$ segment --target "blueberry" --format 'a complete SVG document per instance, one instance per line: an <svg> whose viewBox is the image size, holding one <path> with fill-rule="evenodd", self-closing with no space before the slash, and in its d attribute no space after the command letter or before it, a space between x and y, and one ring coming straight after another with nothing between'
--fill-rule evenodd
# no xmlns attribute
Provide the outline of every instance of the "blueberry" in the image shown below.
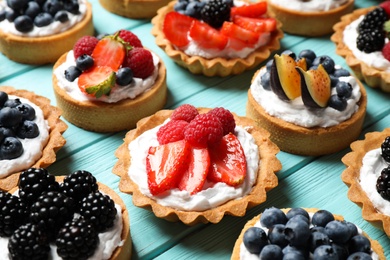
<svg viewBox="0 0 390 260"><path fill-rule="evenodd" d="M33 19L41 12L41 9L38 3L36 2L30 1L28 4L28 6L26 10L25 9L25 14L29 16L32 20Z"/></svg>
<svg viewBox="0 0 390 260"><path fill-rule="evenodd" d="M310 253L305 247L297 247L288 245L282 249L282 251L285 256L288 254L291 256L295 256L294 255L298 258L296 259L301 259L299 256L303 257L302 259L306 259L309 257ZM290 259L295 259L293 258L287 258Z"/></svg>
<svg viewBox="0 0 390 260"><path fill-rule="evenodd" d="M19 138L23 139L26 138L31 139L37 137L39 134L39 129L37 125L33 121L25 120L16 130L16 134Z"/></svg>
<svg viewBox="0 0 390 260"><path fill-rule="evenodd" d="M287 246L288 242L285 237L284 235L284 231L285 225L281 224L276 224L269 228L268 233L268 238L270 242L271 243L279 246L283 248L286 246Z"/></svg>
<svg viewBox="0 0 390 260"><path fill-rule="evenodd" d="M333 73L334 76L337 77L347 77L351 75L349 71L343 68L338 68L340 69L335 69Z"/></svg>
<svg viewBox="0 0 390 260"><path fill-rule="evenodd" d="M316 57L313 61L312 66L317 66L320 64L322 64L324 68L328 73L328 74L332 74L333 73L335 64L333 59L330 57L326 55Z"/></svg>
<svg viewBox="0 0 390 260"><path fill-rule="evenodd" d="M262 226L269 228L274 225L277 224L286 224L287 220L287 218L284 212L278 208L273 207L265 209L260 218L260 223L261 221Z"/></svg>
<svg viewBox="0 0 390 260"><path fill-rule="evenodd" d="M370 253L371 251L371 244L369 240L369 239L362 235L356 235L352 237L349 242L349 247L348 247L350 255L351 254L355 252L361 252Z"/></svg>
<svg viewBox="0 0 390 260"><path fill-rule="evenodd" d="M305 260L307 259L298 252L292 251L290 252L289 252L285 254L284 253L283 260Z"/></svg>
<svg viewBox="0 0 390 260"><path fill-rule="evenodd" d="M347 102L345 98L343 97L341 97L336 94L330 97L328 104L328 106L333 108L339 111L341 111L345 110L347 106Z"/></svg>
<svg viewBox="0 0 390 260"><path fill-rule="evenodd" d="M326 210L319 210L313 214L312 220L312 224L316 226L320 226L325 227L327 223L335 219L332 213Z"/></svg>
<svg viewBox="0 0 390 260"><path fill-rule="evenodd" d="M19 98L14 98L16 99L9 99L5 102L3 106L6 107L12 107L10 108L16 107L21 104L22 104L22 103Z"/></svg>
<svg viewBox="0 0 390 260"><path fill-rule="evenodd" d="M0 158L10 160L10 159L14 159L21 156L23 152L23 146L22 144L17 138L13 137L6 137L0 146Z"/></svg>
<svg viewBox="0 0 390 260"><path fill-rule="evenodd" d="M267 61L266 66L266 70L269 72L271 69L272 65L274 61L274 59L271 59Z"/></svg>
<svg viewBox="0 0 390 260"><path fill-rule="evenodd" d="M76 15L79 14L79 4L77 0L76 1L72 0L74 1L70 1L64 2L64 10L65 10L71 13Z"/></svg>
<svg viewBox="0 0 390 260"><path fill-rule="evenodd" d="M338 96L343 97L347 99L351 97L353 88L352 87L350 83L342 81L339 81L336 85L336 91Z"/></svg>
<svg viewBox="0 0 390 260"><path fill-rule="evenodd" d="M116 74L116 84L118 84L120 86L126 86L130 84L133 80L133 73L131 69L127 67L123 67L118 70Z"/></svg>
<svg viewBox="0 0 390 260"><path fill-rule="evenodd" d="M310 219L303 215L298 214L294 216L289 219L290 220L298 220L306 222L309 226L310 224Z"/></svg>
<svg viewBox="0 0 390 260"><path fill-rule="evenodd" d="M25 33L32 31L34 27L33 21L29 16L25 15L20 15L22 16L18 16L14 21L15 28L20 32Z"/></svg>
<svg viewBox="0 0 390 260"><path fill-rule="evenodd" d="M4 21L6 18L6 11L7 10L3 9L1 10L0 11L0 22Z"/></svg>
<svg viewBox="0 0 390 260"><path fill-rule="evenodd" d="M369 254L362 252L356 252L352 254L346 259L349 260L372 260L371 254L370 256Z"/></svg>
<svg viewBox="0 0 390 260"><path fill-rule="evenodd" d="M66 69L64 73L65 77L68 81L72 82L81 75L82 71L75 66L70 66L70 67Z"/></svg>
<svg viewBox="0 0 390 260"><path fill-rule="evenodd" d="M19 13L14 11L15 10L9 9L6 12L6 19L10 22L12 23L19 15Z"/></svg>
<svg viewBox="0 0 390 260"><path fill-rule="evenodd" d="M259 256L261 260L282 260L283 258L283 253L281 248L277 245L272 245L272 244L270 245L266 245L262 250Z"/></svg>
<svg viewBox="0 0 390 260"><path fill-rule="evenodd" d="M268 244L267 236L264 230L260 228L256 227L251 227L245 231L243 239L243 242L246 248L250 253L255 254L259 254L264 246Z"/></svg>
<svg viewBox="0 0 390 260"><path fill-rule="evenodd" d="M94 65L94 61L92 57L91 56L86 54L81 54L76 60L76 66L79 70L84 71L90 68Z"/></svg>
<svg viewBox="0 0 390 260"><path fill-rule="evenodd" d="M329 222L328 222L325 228L326 233L333 242L338 243L345 243L350 239L351 235L350 230L347 224L343 221L334 220Z"/></svg>
<svg viewBox="0 0 390 260"><path fill-rule="evenodd" d="M189 2L185 10L184 14L188 16L193 17L197 19L199 19L201 15L200 12L204 6L205 4L205 2L192 1L190 2Z"/></svg>
<svg viewBox="0 0 390 260"><path fill-rule="evenodd" d="M177 1L174 6L174 10L177 12L181 12L180 11L184 12L188 4L188 2L186 1Z"/></svg>
<svg viewBox="0 0 390 260"><path fill-rule="evenodd" d="M295 61L296 57L296 54L290 50L285 50L280 54L283 55L281 54L286 54L293 58Z"/></svg>
<svg viewBox="0 0 390 260"><path fill-rule="evenodd" d="M53 21L53 17L49 13L43 12L44 13L39 13L34 19L34 25L36 25L38 27L43 27L48 25L52 23Z"/></svg>
<svg viewBox="0 0 390 260"><path fill-rule="evenodd" d="M0 126L9 127L13 127L18 125L22 122L23 118L22 114L20 113L18 109L15 108L5 107L0 110Z"/></svg>
<svg viewBox="0 0 390 260"><path fill-rule="evenodd" d="M22 115L24 121L25 120L34 120L35 118L35 110L31 105L24 103L22 104L21 104L16 107Z"/></svg>
<svg viewBox="0 0 390 260"><path fill-rule="evenodd" d="M284 232L285 236L285 238L289 241L289 245L294 246L302 246L306 245L311 234L309 225L305 222L297 218L292 218L286 223Z"/></svg>
<svg viewBox="0 0 390 260"><path fill-rule="evenodd" d="M5 103L8 99L8 94L6 92L0 91L0 107L3 107Z"/></svg>
<svg viewBox="0 0 390 260"><path fill-rule="evenodd" d="M331 245L339 257L339 259L347 259L347 258L349 254L347 246L344 244L340 244L332 243Z"/></svg>
<svg viewBox="0 0 390 260"><path fill-rule="evenodd" d="M62 10L62 6L60 2L53 0L49 0L45 2L42 9L43 9L44 12L48 13L52 16L56 16L55 15L58 11Z"/></svg>
<svg viewBox="0 0 390 260"><path fill-rule="evenodd" d="M270 72L268 72L264 73L261 77L261 84L265 90L271 90L270 79Z"/></svg>
<svg viewBox="0 0 390 260"><path fill-rule="evenodd" d="M12 129L10 128L4 127L0 127L0 133L5 137L16 137L16 135Z"/></svg>
<svg viewBox="0 0 390 260"><path fill-rule="evenodd" d="M310 219L310 217L308 213L305 209L301 208L292 208L286 213L287 219L291 219L293 217L297 215L302 215L306 217L308 219Z"/></svg>
<svg viewBox="0 0 390 260"><path fill-rule="evenodd" d="M63 10L58 11L54 16L54 20L56 21L60 21L58 22L64 23L68 21L69 21L69 17L67 12Z"/></svg>
<svg viewBox="0 0 390 260"><path fill-rule="evenodd" d="M315 52L309 49L304 49L306 50L302 50L298 55L299 60L300 58L304 58L307 60L305 61L310 60L311 62L312 63L316 57L316 56Z"/></svg>
<svg viewBox="0 0 390 260"><path fill-rule="evenodd" d="M9 7L14 10L24 10L27 5L29 1L30 0L8 0L7 2Z"/></svg>
<svg viewBox="0 0 390 260"><path fill-rule="evenodd" d="M352 222L345 221L350 231L351 237L356 236L354 235L358 235L358 230L355 224L351 223Z"/></svg>
<svg viewBox="0 0 390 260"><path fill-rule="evenodd" d="M332 88L336 86L339 81L339 78L334 76L335 75L329 75L330 77L331 82L331 86Z"/></svg>
<svg viewBox="0 0 390 260"><path fill-rule="evenodd" d="M322 245L330 245L330 240L327 234L320 232L312 232L309 239L309 248L310 252L314 252L316 248Z"/></svg>
<svg viewBox="0 0 390 260"><path fill-rule="evenodd" d="M314 226L310 228L310 230L313 234L313 232L318 232L325 233L325 228L321 226Z"/></svg>
<svg viewBox="0 0 390 260"><path fill-rule="evenodd" d="M47 0L32 0L35 2L39 4L39 6L41 6L42 7Z"/></svg>
<svg viewBox="0 0 390 260"><path fill-rule="evenodd" d="M317 260L337 260L339 259L337 253L332 247L331 245L323 245L316 248L313 254L313 258Z"/></svg>

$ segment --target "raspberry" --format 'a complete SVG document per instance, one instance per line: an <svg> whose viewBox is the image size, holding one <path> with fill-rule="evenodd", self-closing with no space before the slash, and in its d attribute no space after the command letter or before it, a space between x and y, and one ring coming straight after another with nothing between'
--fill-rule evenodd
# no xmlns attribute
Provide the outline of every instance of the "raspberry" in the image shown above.
<svg viewBox="0 0 390 260"><path fill-rule="evenodd" d="M385 44L385 45L382 50L382 53L385 58L390 61L390 43L389 43Z"/></svg>
<svg viewBox="0 0 390 260"><path fill-rule="evenodd" d="M154 70L154 66L152 54L147 50L143 48L136 47L129 51L127 56L125 60L124 61L123 67L129 67L133 72L133 76L135 77L144 79L148 77L152 74Z"/></svg>
<svg viewBox="0 0 390 260"><path fill-rule="evenodd" d="M187 126L188 124L189 123L183 120L171 120L160 128L157 133L157 141L158 139L160 145L166 144L172 142L178 141L184 139L184 130Z"/></svg>
<svg viewBox="0 0 390 260"><path fill-rule="evenodd" d="M75 44L73 48L74 54L75 59L76 59L83 54L91 55L95 47L99 40L95 37L91 36L84 36L78 40Z"/></svg>
<svg viewBox="0 0 390 260"><path fill-rule="evenodd" d="M189 122L196 117L199 113L197 109L193 106L189 104L184 104L175 109L170 117L173 120L183 120Z"/></svg>
<svg viewBox="0 0 390 260"><path fill-rule="evenodd" d="M234 117L232 113L228 110L221 107L220 107L210 110L209 113L210 113L218 117L218 118L222 124L223 128L223 135L229 134L230 133L234 133L235 126L236 126Z"/></svg>
<svg viewBox="0 0 390 260"><path fill-rule="evenodd" d="M120 30L119 35L120 39L121 38L132 46L135 47L140 47L142 48L143 46L141 42L137 36L133 33L131 31L125 30Z"/></svg>
<svg viewBox="0 0 390 260"><path fill-rule="evenodd" d="M390 18L390 1L385 1L379 5L381 6L379 7L382 7Z"/></svg>
<svg viewBox="0 0 390 260"><path fill-rule="evenodd" d="M218 118L212 114L207 113L205 114L200 114L193 119L188 125L184 132L184 138L192 145L201 147L205 147L209 144L215 143L221 140L223 136L223 128L221 123Z"/></svg>

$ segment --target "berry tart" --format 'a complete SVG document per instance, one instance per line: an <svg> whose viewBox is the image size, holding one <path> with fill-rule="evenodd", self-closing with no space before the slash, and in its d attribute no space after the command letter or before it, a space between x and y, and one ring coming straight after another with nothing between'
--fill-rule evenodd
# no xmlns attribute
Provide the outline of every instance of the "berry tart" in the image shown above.
<svg viewBox="0 0 390 260"><path fill-rule="evenodd" d="M385 1L378 6L373 6L368 8L356 9L353 13L343 16L340 22L334 25L334 33L330 39L336 44L336 53L345 58L346 62L360 80L364 80L368 86L375 88L379 88L386 92L390 92L390 46L387 36L390 29L390 1Z"/></svg>
<svg viewBox="0 0 390 260"><path fill-rule="evenodd" d="M0 89L0 179L0 190L8 191L17 185L20 172L30 167L46 167L52 164L56 159L56 153L66 142L61 134L67 129L67 125L60 119L61 111L57 108L50 105L50 100L44 97L35 94L26 90L18 90L11 87L1 86Z"/></svg>
<svg viewBox="0 0 390 260"><path fill-rule="evenodd" d="M379 227L383 228L387 235L390 236L390 189L389 185L390 175L390 128L386 128L383 132L377 132L367 133L364 140L355 141L351 145L352 151L343 157L342 162L346 165L346 169L342 174L342 179L349 187L348 198L362 207L362 214L363 218Z"/></svg>
<svg viewBox="0 0 390 260"><path fill-rule="evenodd" d="M236 216L243 216L247 209L262 203L266 200L266 192L277 186L278 182L275 172L281 169L281 165L276 156L279 150L269 139L269 133L255 126L252 121L244 117L240 117L221 107L212 109L197 108L187 103L173 110L162 110L151 116L140 120L137 124L137 128L128 132L125 137L124 142L118 149L115 154L119 160L113 168L114 173L121 177L119 186L121 191L133 194L133 205L151 210L158 217L171 221L181 221L189 226L200 222L207 223L218 223L225 214Z"/></svg>
<svg viewBox="0 0 390 260"><path fill-rule="evenodd" d="M166 75L166 69L162 60L154 53L144 47L138 37L130 31L121 30L112 35L107 35L100 39L90 36L85 36L79 39L72 50L62 55L54 65L53 78L53 86L58 106L62 109L64 118L73 124L87 130L99 132L114 132L134 128L138 120L154 113L165 106L167 96Z"/></svg>
<svg viewBox="0 0 390 260"><path fill-rule="evenodd" d="M267 2L249 3L242 1L219 0L203 1L199 0L190 2L184 1L173 1L159 10L157 15L152 20L152 33L156 38L156 44L166 52L168 56L178 64L188 69L191 73L209 76L226 76L241 73L246 70L253 68L269 57L272 51L280 48L280 40L284 33L280 30L281 24L273 18L269 17L267 11Z"/></svg>
<svg viewBox="0 0 390 260"><path fill-rule="evenodd" d="M339 21L342 16L353 11L354 7L354 0L309 0L305 1L299 0L268 0L269 8L274 17L276 17L283 25L282 30L287 33L305 36L320 36L333 33L333 25Z"/></svg>
<svg viewBox="0 0 390 260"><path fill-rule="evenodd" d="M148 1L142 0L99 0L100 4L108 11L115 14L126 17L136 19L150 19L156 15L158 9L168 4L172 0L146 0Z"/></svg>
<svg viewBox="0 0 390 260"><path fill-rule="evenodd" d="M40 64L53 63L65 52L72 48L72 47L79 38L85 35L93 35L94 29L92 19L92 5L85 0L78 0L70 1L60 0L56 1L46 0L34 1L30 0L13 0L11 1L0 1L0 51L11 60L22 63L40 65Z"/></svg>
<svg viewBox="0 0 390 260"><path fill-rule="evenodd" d="M357 139L361 131L365 115L367 103L366 91L360 81L350 75L349 71L335 64L333 59L326 55L318 56L310 49L300 51L298 55L288 50L279 55L275 54L274 58L268 61L266 65L256 72L252 80L251 86L248 92L248 100L246 110L247 117L254 119L258 125L271 133L271 140L276 143L281 150L290 153L315 156L337 152L349 146L351 142Z"/></svg>
<svg viewBox="0 0 390 260"><path fill-rule="evenodd" d="M101 260L110 259L130 259L132 248L128 212L122 199L109 187L97 182L94 176L88 171L79 170L65 177L61 176L56 177L43 168L30 168L20 174L18 186L8 192L0 191L0 203L2 210L0 214L0 259L97 259ZM45 214L50 210L50 214Z"/></svg>
<svg viewBox="0 0 390 260"><path fill-rule="evenodd" d="M266 209L263 213L255 217L247 223L236 241L231 259L252 260L261 259L265 260L292 259L375 259L385 260L383 249L379 242L370 238L358 227L354 224L345 220L342 216L333 214L326 210L320 210L313 208L301 208L281 209L272 207Z"/></svg>

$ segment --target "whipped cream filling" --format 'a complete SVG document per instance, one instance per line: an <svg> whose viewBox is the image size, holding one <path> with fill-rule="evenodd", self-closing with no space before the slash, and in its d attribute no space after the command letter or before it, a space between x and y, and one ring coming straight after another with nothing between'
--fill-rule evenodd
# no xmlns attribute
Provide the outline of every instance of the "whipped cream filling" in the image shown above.
<svg viewBox="0 0 390 260"><path fill-rule="evenodd" d="M72 27L82 20L83 20L87 10L87 0L78 0L79 6L79 14L73 14L67 11L69 20L63 23L58 21L54 21L50 24L46 26L40 27L34 26L33 30L26 33L18 31L15 27L14 23L10 22L6 19L0 22L0 29L5 33L13 34L13 35L25 37L37 37L48 36L60 33L65 31ZM6 9L6 10L10 9L6 3L6 1L0 1L0 9Z"/></svg>
<svg viewBox="0 0 390 260"><path fill-rule="evenodd" d="M346 109L342 111L339 111L330 107L316 109L308 108L304 105L301 97L297 97L296 99L289 101L281 100L273 91L264 89L264 88L261 84L261 76L266 73L266 69L264 66L258 74L251 85L250 89L253 96L257 103L270 115L281 119L287 122L307 128L314 127L329 127L334 126L350 118L358 109L358 105L361 95L360 89L355 78L351 76L345 77L340 77L339 80L350 83L353 88L352 95L347 101L348 104ZM332 94L336 94L336 89L332 87ZM340 68L337 65L336 68Z"/></svg>
<svg viewBox="0 0 390 260"><path fill-rule="evenodd" d="M132 181L136 183L141 193L153 199L159 204L163 206L168 206L179 210L190 211L204 211L218 206L230 200L241 198L250 192L257 179L257 173L259 165L259 151L254 139L242 126L236 126L235 133L241 143L246 157L247 165L247 174L243 183L237 187L233 187L221 182L215 184L206 181L203 190L193 195L186 191L181 191L177 188L166 192L162 195L154 196L150 193L147 181L146 164L146 157L150 146L159 146L156 136L158 129L163 125L161 125L145 132L130 143L128 147L131 158L131 165L127 171Z"/></svg>
<svg viewBox="0 0 390 260"><path fill-rule="evenodd" d="M364 53L366 52L360 51L357 47L356 40L358 36L358 32L357 30L359 23L364 19L364 14L357 19L352 22L346 26L343 32L343 41L346 46L351 50L354 56L358 59L362 61L369 66L385 72L390 72L390 62L383 55L381 51L377 51L369 53ZM388 39L385 40L388 42Z"/></svg>
<svg viewBox="0 0 390 260"><path fill-rule="evenodd" d="M39 135L35 138L30 139L28 138L23 139L17 138L21 141L24 150L22 155L17 158L9 160L0 160L0 178L4 178L9 175L16 172L26 169L33 165L42 155L42 152L48 141L49 137L49 126L48 122L44 118L43 112L40 107L31 102L27 99L11 95L9 95L9 99L20 99L22 103L30 104L35 110L36 116L34 120L33 120L37 125L39 129Z"/></svg>
<svg viewBox="0 0 390 260"><path fill-rule="evenodd" d="M158 71L159 57L151 51L153 57L153 61L155 68L152 74L148 77L144 79L134 77L132 82L126 86L122 86L116 85L112 88L109 96L104 95L98 99L94 97L86 95L79 89L78 84L78 77L72 82L68 81L65 77L65 70L72 66L77 66L74 58L73 49L67 53L66 61L56 68L53 73L56 77L58 82L58 86L66 91L69 96L76 100L81 101L96 101L96 100L108 103L115 103L121 100L126 99L133 99L140 95L151 88L154 84L158 76Z"/></svg>
<svg viewBox="0 0 390 260"><path fill-rule="evenodd" d="M347 0L305 0L307 1L299 0L271 0L272 4L280 6L284 8L303 12L324 11L329 11L329 10L337 8L347 3L349 1Z"/></svg>

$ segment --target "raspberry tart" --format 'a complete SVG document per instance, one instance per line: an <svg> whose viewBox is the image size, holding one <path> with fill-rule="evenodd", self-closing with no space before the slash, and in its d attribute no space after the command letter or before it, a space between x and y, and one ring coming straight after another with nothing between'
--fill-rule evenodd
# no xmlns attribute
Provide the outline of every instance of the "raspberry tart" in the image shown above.
<svg viewBox="0 0 390 260"><path fill-rule="evenodd" d="M335 64L332 58L326 55L317 56L313 50L302 50L298 55L288 50L279 55L277 54L271 60L254 75L251 86L248 92L248 100L246 110L247 117L254 119L258 125L271 133L271 140L276 143L281 150L290 153L315 156L337 152L348 147L352 141L357 139L361 131L366 111L367 101L366 91L360 81L350 75L348 71Z"/></svg>
<svg viewBox="0 0 390 260"><path fill-rule="evenodd" d="M122 192L133 194L133 205L151 210L158 217L171 221L180 221L188 225L193 225L200 222L205 223L218 223L225 214L236 216L243 216L249 208L260 204L266 200L266 192L277 186L278 182L275 172L281 169L281 164L275 155L279 150L269 139L269 133L253 125L253 121L244 117L240 117L221 107L212 109L202 108L197 109L191 105L185 104L173 110L162 110L151 116L138 121L137 128L127 132L124 142L114 154L119 158L112 172L121 177L119 188Z"/></svg>
<svg viewBox="0 0 390 260"><path fill-rule="evenodd" d="M94 29L92 19L92 7L90 3L85 0L67 1L63 0L55 1L48 0L38 1L14 0L0 2L0 51L11 60L22 63L37 65L49 63L53 63L65 52L72 48L72 47L79 38L85 35L93 35Z"/></svg>
<svg viewBox="0 0 390 260"><path fill-rule="evenodd" d="M178 64L188 69L191 73L209 76L226 76L241 73L246 70L253 68L269 57L272 51L279 49L283 33L280 29L281 24L273 18L268 17L267 8L267 2L263 1L256 3L239 2L216 0L211 1L195 1L187 6L186 1L173 1L166 6L158 10L158 14L152 19L152 33L156 38L156 44L166 52L168 56Z"/></svg>
<svg viewBox="0 0 390 260"><path fill-rule="evenodd" d="M168 4L171 0L146 0L148 1L142 0L99 0L100 4L108 11L115 14L126 17L134 19L150 19L156 15L158 9Z"/></svg>
<svg viewBox="0 0 390 260"><path fill-rule="evenodd" d="M114 132L134 128L138 120L154 113L165 105L167 95L166 76L166 70L163 61L155 54L144 47L138 37L130 31L120 30L112 35L107 35L100 39L89 36L85 36L79 39L72 50L62 55L54 65L53 78L53 86L58 106L63 110L63 115L69 122L86 130L100 132Z"/></svg>
<svg viewBox="0 0 390 260"><path fill-rule="evenodd" d="M378 88L386 92L390 92L390 47L387 37L389 31L390 19L390 1L385 1L378 6L373 6L368 8L356 9L353 13L343 16L340 22L334 25L334 33L330 39L336 44L336 53L345 58L346 62L350 67L358 78L365 81L367 85L374 88Z"/></svg>
<svg viewBox="0 0 390 260"><path fill-rule="evenodd" d="M17 185L20 172L30 167L47 167L56 161L56 153L66 142L62 134L67 129L67 125L60 119L61 111L57 108L50 105L50 100L44 97L35 94L26 90L19 90L6 86L0 86L0 167L1 171L0 178L0 190L8 191Z"/></svg>
<svg viewBox="0 0 390 260"><path fill-rule="evenodd" d="M354 224L345 220L342 216L333 214L326 210L320 210L313 208L291 208L281 209L273 207L266 209L263 213L255 217L245 225L235 244L231 259L251 260L262 259L374 259L378 259L382 260L386 259L384 255L383 249L379 242L370 238L358 227Z"/></svg>

